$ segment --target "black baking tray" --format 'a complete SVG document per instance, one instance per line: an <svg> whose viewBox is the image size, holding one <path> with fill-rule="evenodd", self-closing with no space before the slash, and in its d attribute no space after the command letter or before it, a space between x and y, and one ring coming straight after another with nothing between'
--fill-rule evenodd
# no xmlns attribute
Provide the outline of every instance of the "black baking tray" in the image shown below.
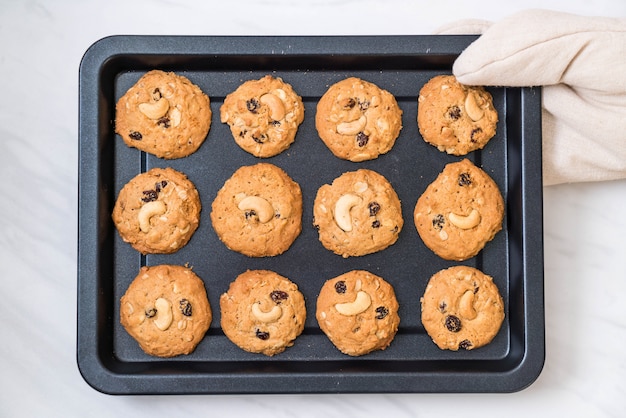
<svg viewBox="0 0 626 418"><path fill-rule="evenodd" d="M484 149L466 156L495 179L506 202L504 227L479 255L462 263L441 260L422 244L411 217L417 198L447 163L462 159L442 153L422 140L416 124L417 96L422 85L432 76L451 73L453 62L475 36L350 36L244 37L164 36L111 36L98 41L86 51L79 69L79 176L77 350L78 367L86 382L100 392L112 394L342 393L491 392L514 392L529 386L540 374L545 357L541 145L541 89L489 87L500 117L496 135ZM209 216L211 202L224 181L240 166L267 161L283 168L302 188L304 202L303 231L286 254L267 258L249 258L226 249L213 231ZM146 356L119 324L119 299L142 265L189 264L205 282L214 317L209 332L192 354L169 359ZM194 155L176 160L163 160L127 147L114 132L115 101L144 73L154 68L184 74L210 97L213 114L212 127L204 144ZM344 259L322 248L312 224L312 205L317 189L343 172L367 167L386 176L401 198L405 223L396 245L373 255ZM118 191L134 176L154 167L170 166L187 174L199 190L203 206L200 226L187 246L174 254L142 256L119 238L110 216ZM230 342L220 329L219 297L236 276L247 269L270 269L296 282L306 299L307 317L304 331L291 348L273 357L245 352ZM420 298L432 273L457 264L475 266L493 277L505 301L506 318L498 335L489 345L472 351L440 351L427 335L420 321ZM403 128L393 150L375 160L355 164L335 158L316 135L314 118L317 101L332 83L356 75L394 93L403 112ZM381 276L394 286L400 305L401 324L396 338L386 350L354 358L340 353L320 330L314 317L316 297L324 281L353 269L365 269ZM225 96L244 81L268 74L284 78L302 96L306 111L294 144L278 156L261 160L239 149L226 126L219 121L219 108Z"/></svg>

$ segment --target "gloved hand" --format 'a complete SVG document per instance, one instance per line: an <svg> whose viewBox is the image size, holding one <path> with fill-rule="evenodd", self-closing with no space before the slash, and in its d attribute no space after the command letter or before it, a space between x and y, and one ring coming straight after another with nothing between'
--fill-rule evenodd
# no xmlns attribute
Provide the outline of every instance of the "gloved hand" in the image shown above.
<svg viewBox="0 0 626 418"><path fill-rule="evenodd" d="M494 23L478 20L469 20L451 23L436 30L440 34L483 34L467 48L454 62L453 73L461 83L469 85L500 86L543 86L542 106L543 160L544 185L572 182L608 180L626 178L626 18L586 17L544 10L526 10Z"/></svg>

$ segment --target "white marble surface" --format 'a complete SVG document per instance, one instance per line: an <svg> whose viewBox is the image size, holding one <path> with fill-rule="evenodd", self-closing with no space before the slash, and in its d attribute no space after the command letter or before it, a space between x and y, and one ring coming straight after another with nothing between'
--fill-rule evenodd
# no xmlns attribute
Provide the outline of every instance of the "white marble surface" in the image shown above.
<svg viewBox="0 0 626 418"><path fill-rule="evenodd" d="M541 7L589 15L626 16L626 3L622 0L522 0L514 2L493 1L307 0L146 1L111 0L104 2L73 0L45 1L0 2L0 140L3 148L0 154L0 294L5 302L0 305L0 416L7 417L194 416L318 417L379 416L405 417L443 415L468 417L489 416L529 417L550 415L579 417L624 416L626 388L626 181L555 186L544 189L545 235L546 361L543 372L534 384L519 393L466 395L459 394L196 396L108 396L95 391L83 381L76 364L77 130L78 66L83 53L94 41L111 34L297 35L322 34L430 34L437 26L461 18L498 19L523 8Z"/></svg>

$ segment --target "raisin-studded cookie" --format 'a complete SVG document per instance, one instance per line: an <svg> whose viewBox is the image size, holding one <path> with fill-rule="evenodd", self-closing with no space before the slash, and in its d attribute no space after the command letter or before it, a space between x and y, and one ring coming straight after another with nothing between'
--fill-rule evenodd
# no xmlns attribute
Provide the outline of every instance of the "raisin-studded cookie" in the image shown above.
<svg viewBox="0 0 626 418"><path fill-rule="evenodd" d="M504 212L504 202L498 187L490 176L467 159L458 162L449 163L418 199L414 212L414 219L416 228L425 245L443 259L461 261L475 256L502 228Z"/></svg>
<svg viewBox="0 0 626 418"><path fill-rule="evenodd" d="M288 176L281 168L269 163L261 163L254 165L241 167L229 178L218 192L212 204L211 220L214 228L221 241L230 249L251 257L262 257L279 255L288 249L301 232L302 210L302 193L299 185Z"/></svg>
<svg viewBox="0 0 626 418"><path fill-rule="evenodd" d="M386 178L374 171L366 169L343 173L330 184L325 184L319 188L314 203L314 226L318 231L320 241L325 248L345 258L352 256L360 256L380 251L395 243L403 226L403 221L400 201L395 191Z"/></svg>
<svg viewBox="0 0 626 418"><path fill-rule="evenodd" d="M235 344L246 351L271 356L278 354L294 344L294 340L303 332L306 315L305 299L294 282L274 272L265 270L250 270L241 274L231 283L227 292L221 295L220 299L221 315L221 326L226 336Z"/></svg>
<svg viewBox="0 0 626 418"><path fill-rule="evenodd" d="M296 94L291 85L278 78L268 75L258 80L250 80L243 83L232 93L228 95L220 109L221 122L229 125L235 141L241 148L255 156L264 158L275 156L288 148L294 141L299 125L304 121L304 107L301 97Z"/></svg>
<svg viewBox="0 0 626 418"><path fill-rule="evenodd" d="M398 313L399 306L392 286L382 278L364 270L353 270L325 282L317 299L316 317L320 327L334 345L345 354L353 356L360 356L376 350L383 350L388 347L396 335L400 320Z"/></svg>
<svg viewBox="0 0 626 418"><path fill-rule="evenodd" d="M474 268L466 266L457 266L440 271L432 276L421 299L422 322L428 334L439 348L455 351L459 349L471 350L485 345L491 342L498 332L505 316L503 300L496 285L491 277Z"/></svg>
<svg viewBox="0 0 626 418"><path fill-rule="evenodd" d="M122 189L119 194L113 210L112 218L121 238L142 254L155 253L167 254L175 252L187 244L199 225L201 206L199 195L193 183L182 173L170 168L154 168L146 172L138 175L128 182Z"/></svg>
<svg viewBox="0 0 626 418"><path fill-rule="evenodd" d="M117 102L116 109L115 130L129 146L165 159L174 159L188 156L196 151L206 139L210 128L212 115L209 98L201 89L185 77L171 72L152 70L141 77Z"/></svg>
<svg viewBox="0 0 626 418"><path fill-rule="evenodd" d="M420 133L425 141L433 145L439 149L453 155L465 155L470 152L478 149L482 149L495 134L498 120L498 114L492 103L492 96L483 87L461 85L453 75L441 75L433 78L422 87L418 99L418 115L417 119Z"/></svg>
<svg viewBox="0 0 626 418"><path fill-rule="evenodd" d="M174 265L159 265L150 267L144 266L123 295L120 304L120 318L121 324L147 354L162 357L170 357L192 353L206 334L212 319L212 312L203 281L189 268Z"/></svg>
<svg viewBox="0 0 626 418"><path fill-rule="evenodd" d="M393 95L372 83L357 78L351 77L338 82L330 87L318 102L315 121L319 136L334 155L339 158L356 162L374 159L380 155L389 152L393 147L402 127L402 111L399 107Z"/></svg>

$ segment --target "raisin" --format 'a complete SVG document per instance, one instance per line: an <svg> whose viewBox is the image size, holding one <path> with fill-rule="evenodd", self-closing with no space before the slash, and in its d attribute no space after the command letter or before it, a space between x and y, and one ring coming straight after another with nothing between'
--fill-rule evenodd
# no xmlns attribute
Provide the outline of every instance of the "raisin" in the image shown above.
<svg viewBox="0 0 626 418"><path fill-rule="evenodd" d="M335 291L340 294L341 294L345 293L347 289L345 281L339 281L335 283Z"/></svg>
<svg viewBox="0 0 626 418"><path fill-rule="evenodd" d="M279 121L274 120L270 122L271 125L275 127L277 127L281 125L281 122Z"/></svg>
<svg viewBox="0 0 626 418"><path fill-rule="evenodd" d="M462 173L459 175L458 182L459 186L467 186L472 184L472 181L469 173L465 172L466 173Z"/></svg>
<svg viewBox="0 0 626 418"><path fill-rule="evenodd" d="M344 109L351 109L356 105L356 101L354 98L350 98L345 102L344 106L343 104Z"/></svg>
<svg viewBox="0 0 626 418"><path fill-rule="evenodd" d="M435 216L432 221L433 228L440 230L442 229L445 223L445 219L443 215L441 214L439 214Z"/></svg>
<svg viewBox="0 0 626 418"><path fill-rule="evenodd" d="M447 329L451 332L459 332L461 329L461 322L459 318L453 315L448 315L445 319L445 325Z"/></svg>
<svg viewBox="0 0 626 418"><path fill-rule="evenodd" d="M146 309L145 314L147 318L151 318L155 316L157 312L158 311L154 308L151 308L147 310Z"/></svg>
<svg viewBox="0 0 626 418"><path fill-rule="evenodd" d="M143 193L143 197L141 199L142 201L147 203L150 202L157 200L158 196L158 192L154 190L147 190L142 192Z"/></svg>
<svg viewBox="0 0 626 418"><path fill-rule="evenodd" d="M158 87L154 89L152 95L154 100L157 101L162 98L162 95L159 88Z"/></svg>
<svg viewBox="0 0 626 418"><path fill-rule="evenodd" d="M267 136L264 134L259 135L261 136L255 135L253 135L252 138L256 143L262 144L267 140Z"/></svg>
<svg viewBox="0 0 626 418"><path fill-rule="evenodd" d="M171 126L170 123L170 119L167 117L162 117L157 121L157 125L160 125L164 127L164 128L168 128Z"/></svg>
<svg viewBox="0 0 626 418"><path fill-rule="evenodd" d="M461 349L469 350L473 345L470 341L466 339L460 342L458 348Z"/></svg>
<svg viewBox="0 0 626 418"><path fill-rule="evenodd" d="M129 137L134 140L138 140L136 141L142 140L142 135L140 132L134 131L132 131L129 133Z"/></svg>
<svg viewBox="0 0 626 418"><path fill-rule="evenodd" d="M244 214L246 219L248 219L257 215L255 211L253 210L249 210L251 211L245 211Z"/></svg>
<svg viewBox="0 0 626 418"><path fill-rule="evenodd" d="M471 142L476 142L477 139L474 137L482 132L482 129L480 128L476 128L472 130L470 134L470 138Z"/></svg>
<svg viewBox="0 0 626 418"><path fill-rule="evenodd" d="M285 292L280 290L276 290L272 292L271 292L270 296L273 301L277 304L279 304L284 300L288 299L288 294Z"/></svg>
<svg viewBox="0 0 626 418"><path fill-rule="evenodd" d="M359 99L359 107L361 111L364 111L368 109L370 105L370 102L366 100L364 101L360 101Z"/></svg>
<svg viewBox="0 0 626 418"><path fill-rule="evenodd" d="M259 102L257 99L253 98L247 101L246 102L246 106L249 112L256 114L260 106Z"/></svg>
<svg viewBox="0 0 626 418"><path fill-rule="evenodd" d="M192 306L190 302L186 299L181 299L179 303L181 312L184 316L192 316Z"/></svg>
<svg viewBox="0 0 626 418"><path fill-rule="evenodd" d="M377 312L376 319L381 319L385 318L388 314L389 312L388 308L387 308L383 306L380 306L375 309L376 314Z"/></svg>
<svg viewBox="0 0 626 418"><path fill-rule="evenodd" d="M376 215L380 210L380 204L376 203L378 202L372 201L374 202L370 202L368 206L370 216L376 216Z"/></svg>
<svg viewBox="0 0 626 418"><path fill-rule="evenodd" d="M459 107L455 105L448 108L448 109L447 113L450 118L454 120L458 120L461 116L461 111Z"/></svg>
<svg viewBox="0 0 626 418"><path fill-rule="evenodd" d="M441 313L445 313L446 309L447 309L447 305L445 301L442 301L439 306L439 309Z"/></svg>
<svg viewBox="0 0 626 418"><path fill-rule="evenodd" d="M257 338L258 338L264 341L268 339L269 339L270 336L268 332L261 331L257 329L255 333Z"/></svg>
<svg viewBox="0 0 626 418"><path fill-rule="evenodd" d="M163 181L155 183L155 191L158 193L160 193L161 189L167 186L167 181L163 180Z"/></svg>
<svg viewBox="0 0 626 418"><path fill-rule="evenodd" d="M369 140L369 136L363 133L364 132L359 132L356 136L356 140L358 148L359 147L363 147L367 144Z"/></svg>
<svg viewBox="0 0 626 418"><path fill-rule="evenodd" d="M379 228L381 225L379 220L374 220L372 223L372 228Z"/></svg>

